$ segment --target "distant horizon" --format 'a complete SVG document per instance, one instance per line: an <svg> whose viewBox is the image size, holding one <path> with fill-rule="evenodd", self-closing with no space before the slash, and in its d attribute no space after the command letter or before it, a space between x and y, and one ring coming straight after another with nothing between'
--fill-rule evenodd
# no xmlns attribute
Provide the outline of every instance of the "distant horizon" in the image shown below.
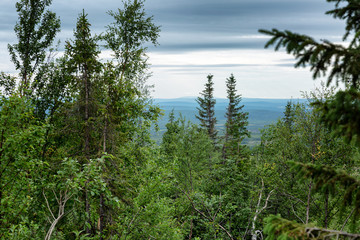
<svg viewBox="0 0 360 240"><path fill-rule="evenodd" d="M145 9L148 16L154 15L154 23L162 26L158 46L154 47L147 43L150 70L152 74L147 83L154 86L153 98L163 99L182 98L181 96L195 96L202 90L208 74L214 75L214 95L226 98L226 79L233 73L237 81L238 93L251 98L282 99L301 98L301 91L310 91L319 85L320 81L312 81L312 74L309 68L293 68L296 60L283 49L278 52L274 52L273 48L263 49L269 37L259 33L257 29L268 29L277 28L281 30L286 29L311 36L315 39L324 39L341 44L344 27L344 21L339 21L324 13L335 6L323 0L316 1L310 0L275 1L258 0L244 1L228 0L220 2L215 0L181 1L145 0ZM58 56L64 53L65 40L73 39L73 31L76 26L77 17L84 9L87 14L91 25L92 34L99 34L105 31L105 26L111 23L114 19L105 12L111 9L123 8L121 1L112 0L96 1L92 0L82 1L65 1L54 1L50 8L61 18L61 31L57 36L57 40L61 40ZM2 0L0 4L1 29L0 34L0 71L11 73L16 72L8 52L7 45L17 43L17 38L13 29L18 19L14 0ZM112 59L111 51L102 51L100 55L101 59Z"/></svg>
<svg viewBox="0 0 360 240"><path fill-rule="evenodd" d="M279 98L261 97L242 97L242 99L262 99L279 100L283 100L300 99L305 100L307 99L302 97L294 98L296 97L286 98ZM152 97L152 99L170 100L179 99L190 99L194 98L195 99L199 97L200 96L185 96L181 97L166 98L160 97ZM228 98L220 97L214 97L214 99L222 99L226 100Z"/></svg>

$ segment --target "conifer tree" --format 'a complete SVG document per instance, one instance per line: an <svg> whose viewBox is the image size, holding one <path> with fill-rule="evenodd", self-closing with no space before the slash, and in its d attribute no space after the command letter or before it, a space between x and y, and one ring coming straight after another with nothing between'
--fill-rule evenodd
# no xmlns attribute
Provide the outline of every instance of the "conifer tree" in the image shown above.
<svg viewBox="0 0 360 240"><path fill-rule="evenodd" d="M214 90L213 86L214 84L212 78L213 80L213 75L209 74L207 77L207 81L205 85L205 89L199 94L203 97L198 97L196 100L199 105L199 107L197 107L198 113L199 114L195 116L200 122L201 127L207 131L209 136L214 142L216 141L217 133L215 126L217 122L215 115L215 107L216 101L214 98L213 94Z"/></svg>
<svg viewBox="0 0 360 240"><path fill-rule="evenodd" d="M345 33L342 40L348 40L349 37L353 37L349 42L348 46L332 43L326 40L317 41L308 36L287 31L280 31L276 29L268 30L259 30L260 32L273 37L266 43L265 48L275 44L275 51L284 46L288 54L293 54L297 60L295 67L310 66L314 79L328 74L328 86L335 78L336 84L340 81L344 83L347 89L338 91L335 95L324 101L318 101L312 104L319 110L322 123L326 125L338 135L343 137L349 142L360 144L360 128L359 124L360 108L360 101L359 84L360 80L359 59L360 27L359 23L360 15L360 5L359 1L346 0L327 0L327 2L335 3L335 9L325 12L335 18L341 19L346 21ZM350 176L344 172L341 173L326 166L315 166L311 164L307 164L293 163L295 170L304 178L312 178L315 183L317 188L323 190L324 194L330 193L335 194L334 190L335 186L342 185L345 191L344 202L344 206L349 206L355 208L348 217L352 216L356 218L360 215L360 202L358 201L360 188L357 184L359 180ZM268 234L268 239L288 239L290 235L294 239L356 239L360 238L359 234L352 234L343 231L346 221L341 229L336 231L335 230L323 229L308 225L304 225L283 219L277 216L272 216L267 219L267 225L264 232Z"/></svg>
<svg viewBox="0 0 360 240"><path fill-rule="evenodd" d="M223 157L226 158L230 155L239 155L243 147L240 145L242 141L246 136L250 136L250 134L246 127L248 124L248 113L242 111L244 105L240 105L242 99L240 95L237 94L236 85L236 80L232 73L231 76L227 79L226 83L227 89L227 97L229 102L225 116L226 117L225 132L225 141L223 147Z"/></svg>
<svg viewBox="0 0 360 240"><path fill-rule="evenodd" d="M70 70L74 73L75 80L74 93L79 105L83 123L83 137L84 135L83 151L86 158L90 160L91 142L91 120L94 116L94 99L93 95L96 88L93 86L95 81L95 73L100 71L100 64L97 59L99 53L98 46L95 39L91 36L90 27L91 26L87 18L87 14L83 13L79 16L74 34L75 40L66 42L66 53L69 58L68 65Z"/></svg>
<svg viewBox="0 0 360 240"><path fill-rule="evenodd" d="M79 147L81 147L83 154L78 156L87 162L98 153L94 136L94 128L93 124L96 112L96 105L94 93L95 87L95 74L100 71L100 64L97 59L99 53L98 46L95 39L91 35L90 24L83 9L83 13L79 15L74 33L75 40L66 42L66 53L69 58L68 66L70 71L74 73L75 80L74 93L74 97L77 101L73 107L75 111L79 110L80 115L74 117L77 117L79 122L74 124L81 124L80 129L83 140ZM85 204L85 208L87 216L87 222L86 233L89 234L93 231L89 227L93 228L90 215L90 197L86 188L84 192Z"/></svg>
<svg viewBox="0 0 360 240"><path fill-rule="evenodd" d="M327 40L316 41L315 39L309 36L291 32L287 30L281 31L276 29L268 30L261 29L259 32L273 37L265 44L266 48L274 44L276 52L283 46L289 54L293 54L297 60L295 67L303 67L310 66L314 79L327 75L327 86L335 80L336 84L343 82L349 89L339 91L332 99L328 99L325 103L320 103L320 109L322 113L322 120L340 136L345 136L347 140L356 139L360 144L360 128L358 124L360 113L359 105L360 99L359 89L360 83L360 69L358 66L359 61L360 27L359 21L360 17L359 11L360 5L359 1L345 0L327 0L327 2L335 3L335 8L325 13L331 15L335 18L346 21L345 33L343 36L343 41L347 40L351 44L341 44L333 43Z"/></svg>
<svg viewBox="0 0 360 240"><path fill-rule="evenodd" d="M292 102L290 101L288 101L286 106L285 107L284 116L283 121L284 119L285 125L289 128L290 128L293 122L294 117L293 106Z"/></svg>

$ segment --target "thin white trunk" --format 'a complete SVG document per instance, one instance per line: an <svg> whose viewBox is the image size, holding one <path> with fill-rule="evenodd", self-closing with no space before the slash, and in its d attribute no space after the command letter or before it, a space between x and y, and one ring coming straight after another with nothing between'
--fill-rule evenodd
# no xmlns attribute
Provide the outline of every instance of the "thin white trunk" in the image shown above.
<svg viewBox="0 0 360 240"><path fill-rule="evenodd" d="M56 226L60 219L64 216L65 212L65 207L66 203L72 196L73 195L68 195L67 189L63 194L60 190L59 198L53 190L53 193L58 203L58 213L56 218L51 209L47 198L43 190L43 195L45 199L47 207L50 213L53 220L49 229L45 237L45 240L50 240L52 234L55 229Z"/></svg>
<svg viewBox="0 0 360 240"><path fill-rule="evenodd" d="M258 202L256 208L256 210L252 223L251 233L252 237L251 239L253 240L257 240L257 237L259 234L262 235L261 232L262 231L257 231L255 230L256 226L256 222L258 217L261 212L267 208L268 202L274 190L271 190L268 195L265 201L265 203L263 207L261 209L260 206L262 198L262 194L264 189L264 183L262 179L262 187L260 191Z"/></svg>

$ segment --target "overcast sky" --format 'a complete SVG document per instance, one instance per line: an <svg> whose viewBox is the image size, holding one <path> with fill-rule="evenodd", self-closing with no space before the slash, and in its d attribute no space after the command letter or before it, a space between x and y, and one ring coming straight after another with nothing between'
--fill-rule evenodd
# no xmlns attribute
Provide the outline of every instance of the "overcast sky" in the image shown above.
<svg viewBox="0 0 360 240"><path fill-rule="evenodd" d="M161 25L160 46L149 49L152 76L149 80L149 84L155 84L153 98L171 98L187 96L197 96L202 89L208 74L214 74L215 90L215 96L225 98L226 94L225 79L233 73L238 83L237 91L247 98L297 98L301 95L300 91L308 91L319 85L320 81L313 81L309 69L293 69L293 56L263 48L267 38L257 32L259 28L267 29L276 28L280 30L288 29L300 33L308 34L318 39L326 39L340 43L344 27L342 22L324 14L328 10L332 9L333 5L328 3L324 0L166 0L147 0L145 4L147 14L154 15L155 24ZM112 18L105 13L109 10L115 10L122 7L121 0L54 0L51 9L61 17L62 30L58 37L62 41L71 38L78 15L84 8L91 22L93 33L101 33L106 25L112 22ZM0 71L13 73L14 69L8 55L7 44L15 42L16 38L13 29L17 19L17 14L15 8L15 0L0 0Z"/></svg>

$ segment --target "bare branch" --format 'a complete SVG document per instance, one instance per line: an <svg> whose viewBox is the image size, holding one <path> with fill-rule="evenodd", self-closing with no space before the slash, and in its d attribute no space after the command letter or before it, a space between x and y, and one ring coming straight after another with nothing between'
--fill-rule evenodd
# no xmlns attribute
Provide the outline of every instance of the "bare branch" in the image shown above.
<svg viewBox="0 0 360 240"><path fill-rule="evenodd" d="M294 206L291 202L292 209L295 216L304 224L305 224L305 223L302 218L299 217L296 213L294 207Z"/></svg>
<svg viewBox="0 0 360 240"><path fill-rule="evenodd" d="M44 189L42 192L45 199L46 203L48 209L51 214L51 215L53 218L54 221L56 219L52 211L51 212L51 208L50 208L48 200L45 194ZM49 221L51 224L50 218Z"/></svg>
<svg viewBox="0 0 360 240"><path fill-rule="evenodd" d="M355 207L348 216L345 221L340 231L343 231L344 228L350 218L354 212L355 211Z"/></svg>
<svg viewBox="0 0 360 240"><path fill-rule="evenodd" d="M324 237L325 240L328 236L339 236L348 237L351 239L360 239L360 234L346 233L348 232L333 230L313 227L311 228L306 228L305 230L308 236L317 236L321 233L326 233L329 235L324 235L322 234Z"/></svg>
<svg viewBox="0 0 360 240"><path fill-rule="evenodd" d="M215 220L215 219L217 215L221 209L221 203L222 205L221 196L221 191L220 193L220 197L219 206L217 210L214 215L213 219Z"/></svg>
<svg viewBox="0 0 360 240"><path fill-rule="evenodd" d="M252 239L255 240L257 239L257 234L255 230L255 224L258 217L261 212L267 208L268 202L270 198L272 193L273 193L274 189L270 191L265 201L265 202L264 206L260 209L260 205L262 198L262 192L263 192L265 187L264 184L263 179L261 180L262 184L262 187L260 191L257 205L256 210L252 223L252 230L251 228Z"/></svg>
<svg viewBox="0 0 360 240"><path fill-rule="evenodd" d="M54 219L45 237L45 240L50 240L52 233L60 219L64 216L65 212L65 206L68 200L73 196L72 194L68 195L68 190L65 190L65 192L60 191L59 196L59 198L53 189L52 191L58 203L58 214L57 218L55 218L49 206L48 201L44 192L43 190L43 194L44 196L49 210Z"/></svg>
<svg viewBox="0 0 360 240"><path fill-rule="evenodd" d="M202 216L210 221L212 221L218 225L228 236L231 240L235 240L234 239L230 233L230 232L225 229L222 225L214 221L215 219L210 218L212 217L207 216L195 206L195 204L188 194L184 191L185 190L180 189L185 195L188 199L192 205L193 209L197 212Z"/></svg>

